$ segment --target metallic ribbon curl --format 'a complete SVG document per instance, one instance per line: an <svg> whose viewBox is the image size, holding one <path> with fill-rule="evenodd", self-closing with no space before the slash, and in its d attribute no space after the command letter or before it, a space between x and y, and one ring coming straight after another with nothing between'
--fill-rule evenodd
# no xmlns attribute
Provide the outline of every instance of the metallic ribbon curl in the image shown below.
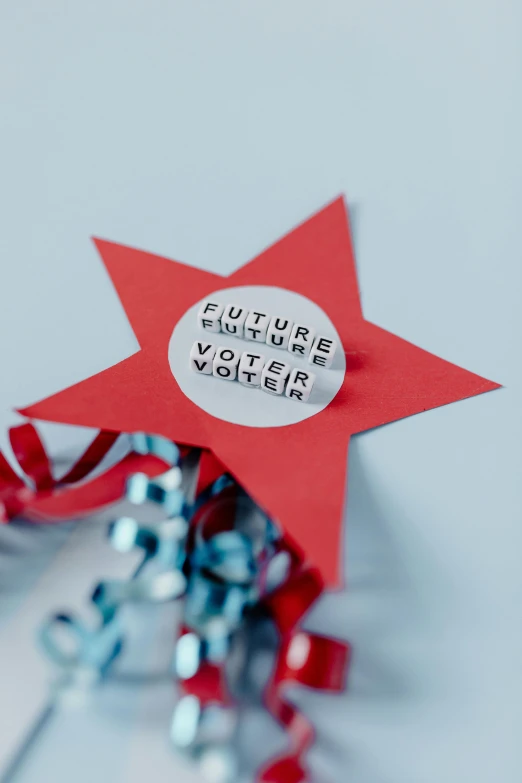
<svg viewBox="0 0 522 783"><path fill-rule="evenodd" d="M263 695L264 706L289 734L289 750L263 767L258 776L259 783L300 783L309 779L304 758L315 737L314 725L283 695L287 686L295 683L316 689L336 691L343 689L349 650L345 643L303 631L299 624L324 587L318 572L304 563L299 553L232 478L224 474L203 487L197 477L202 452L197 449L182 450L164 438L139 434L130 437L135 454L161 459L168 470L152 478L138 472L127 478L125 497L137 506L149 503L160 509L165 518L158 522L139 523L133 516L122 516L109 525L109 541L118 552L142 551L142 560L129 580L100 582L90 597L100 620L95 629L86 628L77 618L63 613L56 615L42 628L40 638L44 650L58 667L67 683L89 672L88 681L105 676L123 648L125 632L121 610L127 603L169 601L183 597L183 623L174 649L173 666L181 694L172 718L170 737L175 747L190 753L198 762L202 771L219 772L221 782L231 783L237 779L237 757L234 747L239 705L227 668L240 646L248 615L269 617L280 635L275 667ZM287 569L277 569L283 557Z"/></svg>

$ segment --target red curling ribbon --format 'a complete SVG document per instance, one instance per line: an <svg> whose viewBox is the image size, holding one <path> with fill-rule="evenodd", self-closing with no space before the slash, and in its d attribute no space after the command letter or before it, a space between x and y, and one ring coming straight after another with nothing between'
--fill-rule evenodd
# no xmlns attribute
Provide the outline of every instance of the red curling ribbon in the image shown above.
<svg viewBox="0 0 522 783"><path fill-rule="evenodd" d="M0 522L6 522L10 519L19 514L32 496L32 492L12 468L4 456L0 453Z"/></svg>
<svg viewBox="0 0 522 783"><path fill-rule="evenodd" d="M264 693L264 702L267 709L274 718L286 731L289 737L289 750L284 754L273 759L258 772L258 783L304 783L310 778L305 764L305 756L315 738L315 730L312 722L284 696L286 688L292 685L300 685L318 690L338 692L344 689L350 654L350 648L347 643L327 637L301 630L298 624L323 591L324 585L319 570L304 566L294 551L289 579L264 600L264 605L270 614L281 636L281 640L273 673ZM284 540L282 549L287 551L292 559L292 552Z"/></svg>
<svg viewBox="0 0 522 783"><path fill-rule="evenodd" d="M101 430L94 439L81 457L72 467L60 480L60 484L68 484L77 482L85 478L93 469L97 467L119 437L119 433Z"/></svg>
<svg viewBox="0 0 522 783"><path fill-rule="evenodd" d="M48 457L41 439L33 425L27 423L9 429L9 437L14 455L22 470L33 482L36 490L49 490L55 486Z"/></svg>
<svg viewBox="0 0 522 783"><path fill-rule="evenodd" d="M275 671L274 680L278 685L282 683L297 683L318 690L338 692L344 688L346 670L349 654L349 646L344 642L321 635L298 630L285 640L281 646Z"/></svg>
<svg viewBox="0 0 522 783"><path fill-rule="evenodd" d="M197 697L203 707L213 704L224 706L232 706L232 701L226 683L223 667L213 664L207 662L203 662L197 672L190 678L179 682L180 691L185 695L193 695Z"/></svg>
<svg viewBox="0 0 522 783"><path fill-rule="evenodd" d="M165 470L166 462L151 455L130 454L99 476L86 482L74 485L86 478L100 463L120 435L116 432L100 431L86 450L64 476L57 480L52 477L50 460L37 430L30 422L10 429L9 436L13 451L21 469L34 486L26 484L0 452L0 522L6 522L13 517L23 514L26 519L35 522L52 522L84 516L120 499L124 491L126 481L129 475L139 471L151 476L157 475Z"/></svg>
<svg viewBox="0 0 522 783"><path fill-rule="evenodd" d="M287 753L269 762L260 772L258 777L259 783L302 783L310 778L304 762L304 757L315 739L315 730L311 721L296 707L283 697L286 687L296 684L322 691L340 692L344 689L350 654L349 644L327 637L298 630L289 635L282 641L273 675L265 691L264 698L265 705L274 718L284 727L290 737L290 748Z"/></svg>
<svg viewBox="0 0 522 783"><path fill-rule="evenodd" d="M24 508L24 513L30 521L50 523L87 516L121 499L124 493L128 477L133 473L140 472L152 477L161 474L168 467L164 461L152 455L140 455L131 453L102 474L77 485L68 485L62 488L58 487L54 492L36 495Z"/></svg>
<svg viewBox="0 0 522 783"><path fill-rule="evenodd" d="M227 684L224 667L204 661L200 665L196 673L191 677L178 682L180 692L184 695L192 695L197 697L203 707L213 704L225 707L230 707L234 703ZM194 633L189 627L184 626L180 629L179 638L181 638L188 633Z"/></svg>
<svg viewBox="0 0 522 783"><path fill-rule="evenodd" d="M309 568L290 576L289 580L284 583L265 599L264 605L270 614L281 635L285 635L293 629L323 591L324 587L320 572L314 568Z"/></svg>

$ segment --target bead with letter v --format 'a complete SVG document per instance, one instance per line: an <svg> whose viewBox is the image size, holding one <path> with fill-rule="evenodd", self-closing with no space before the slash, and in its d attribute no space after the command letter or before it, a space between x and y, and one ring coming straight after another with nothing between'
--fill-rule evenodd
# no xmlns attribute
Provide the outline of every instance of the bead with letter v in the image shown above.
<svg viewBox="0 0 522 783"><path fill-rule="evenodd" d="M216 351L216 346L207 342L195 341L190 352L190 363L191 369L195 372L203 374L211 375L213 370L213 361Z"/></svg>

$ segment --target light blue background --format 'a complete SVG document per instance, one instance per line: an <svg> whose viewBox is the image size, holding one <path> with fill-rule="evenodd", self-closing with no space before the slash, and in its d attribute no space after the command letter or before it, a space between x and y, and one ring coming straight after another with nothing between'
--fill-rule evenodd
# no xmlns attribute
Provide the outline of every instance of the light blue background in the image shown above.
<svg viewBox="0 0 522 783"><path fill-rule="evenodd" d="M8 410L54 392L128 356L138 346L89 237L94 234L227 274L342 191L352 207L359 276L366 318L447 359L505 385L502 390L397 423L356 438L351 447L347 543L348 593L327 598L313 619L318 627L349 637L356 647L350 692L338 700L309 695L303 699L316 716L335 783L456 783L461 781L519 783L522 773L522 646L520 337L522 168L521 163L522 10L519 2L508 0L358 0L212 0L92 0L88 2L0 2L0 134L1 392L5 427L15 419ZM166 766L155 783L170 779Z"/></svg>

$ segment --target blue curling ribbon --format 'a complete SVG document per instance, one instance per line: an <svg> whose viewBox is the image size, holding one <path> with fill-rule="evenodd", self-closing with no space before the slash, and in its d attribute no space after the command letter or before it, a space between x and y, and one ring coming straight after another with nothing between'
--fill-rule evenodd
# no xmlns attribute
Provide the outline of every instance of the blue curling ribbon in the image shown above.
<svg viewBox="0 0 522 783"><path fill-rule="evenodd" d="M136 506L150 503L162 511L166 518L158 522L139 522L132 516L120 516L109 525L108 538L115 550L123 553L138 549L143 556L131 579L99 582L91 597L100 621L96 629L89 629L76 617L62 613L54 616L41 629L40 642L46 655L63 671L72 672L77 668L94 670L99 677L105 676L123 648L124 632L120 611L127 603L168 601L183 597L183 624L190 630L177 641L173 661L174 671L181 680L195 675L203 662L223 663L228 656L247 609L260 600L266 587L266 576L279 534L275 525L248 497L230 476L224 475L197 497L195 491L200 452L194 448L182 461L177 445L161 437L135 433L130 437L134 450L141 454L153 454L169 465L164 473L153 478L136 473L127 481L125 498ZM230 767L230 749L222 735L226 709L214 707L212 715L192 696L186 696L179 703L173 716L171 738L176 747L201 750L213 735L215 726L221 749ZM229 522L229 529L214 525L222 513ZM190 713L191 719L189 732L186 716ZM217 722L211 717L215 713L221 716ZM198 522L190 525L196 514Z"/></svg>
<svg viewBox="0 0 522 783"><path fill-rule="evenodd" d="M123 643L123 636L121 627L114 616L98 629L94 630L87 629L75 618L66 614L58 614L41 629L40 636L40 642L47 656L62 669L68 672L81 668L95 670L100 676L104 675L113 661L121 651ZM68 639L64 645L64 634Z"/></svg>
<svg viewBox="0 0 522 783"><path fill-rule="evenodd" d="M130 436L131 447L136 453L144 455L153 455L163 460L169 465L174 466L178 464L180 454L179 449L174 442L162 436L152 435L141 433L132 433Z"/></svg>
<svg viewBox="0 0 522 783"><path fill-rule="evenodd" d="M143 504L148 500L161 507L167 516L172 516L181 514L184 508L185 500L181 486L182 482L182 472L179 466L180 454L178 447L172 442L160 436L153 436L142 433L134 433L131 437L131 445L134 451L143 455L152 455L161 459L171 466L166 472L152 479L145 474L137 473L129 478L126 488L126 496L129 501L137 506Z"/></svg>
<svg viewBox="0 0 522 783"><path fill-rule="evenodd" d="M126 498L138 505L148 500L166 512L167 519L147 525L140 524L133 517L121 517L110 524L108 533L109 539L117 551L128 552L137 548L143 552L142 561L130 579L100 582L95 588L91 599L99 614L100 622L97 628L89 629L76 617L63 613L51 617L40 631L40 642L46 655L60 668L70 671L77 667L94 669L103 676L123 648L123 633L118 612L125 603L147 601L152 602L172 600L183 594L186 588L186 578L182 570L185 558L184 551L188 522L181 514L187 506L181 486L182 478L179 450L176 445L162 437L139 434L131 435L132 446L139 453L156 455L169 464L169 470L153 479L138 473L129 479L126 489ZM154 562L153 568L144 570Z"/></svg>

